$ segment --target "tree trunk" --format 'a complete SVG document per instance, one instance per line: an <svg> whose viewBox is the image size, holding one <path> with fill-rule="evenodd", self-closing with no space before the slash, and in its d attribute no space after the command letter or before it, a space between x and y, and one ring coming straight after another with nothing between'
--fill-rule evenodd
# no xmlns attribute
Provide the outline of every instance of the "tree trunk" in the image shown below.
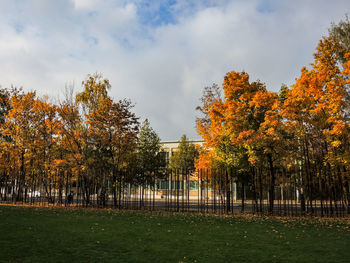
<svg viewBox="0 0 350 263"><path fill-rule="evenodd" d="M230 187L229 187L231 184L228 176L228 172L226 170L226 189L227 187L226 192L226 206L227 212L230 212L231 210L231 194ZM215 186L214 184L214 188L215 190Z"/></svg>
<svg viewBox="0 0 350 263"><path fill-rule="evenodd" d="M16 201L21 201L23 198L23 187L25 176L25 172L24 155L24 150L22 150L21 155L21 161L20 174L18 182L18 189L17 194Z"/></svg>
<svg viewBox="0 0 350 263"><path fill-rule="evenodd" d="M251 170L252 180L252 188L254 204L253 207L253 213L255 213L258 209L257 210L258 206L257 196L256 189L256 170L253 166Z"/></svg>
<svg viewBox="0 0 350 263"><path fill-rule="evenodd" d="M274 201L275 197L274 193L275 181L275 175L273 163L272 156L269 152L269 154L267 154L268 161L269 165L270 173L271 182L270 180L269 198L269 213L271 213L272 215L274 208Z"/></svg>
<svg viewBox="0 0 350 263"><path fill-rule="evenodd" d="M244 212L245 206L245 186L244 181L242 181L242 185L241 196L241 212Z"/></svg>

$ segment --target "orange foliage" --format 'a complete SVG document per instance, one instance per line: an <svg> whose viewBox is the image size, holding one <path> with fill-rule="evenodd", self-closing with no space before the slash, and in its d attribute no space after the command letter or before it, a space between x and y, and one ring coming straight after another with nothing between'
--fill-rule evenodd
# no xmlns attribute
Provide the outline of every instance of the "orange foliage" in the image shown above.
<svg viewBox="0 0 350 263"><path fill-rule="evenodd" d="M277 94L266 90L265 85L258 81L250 83L248 74L244 72L229 72L225 77L222 87L224 91L224 99L217 100L211 104L207 111L207 115L206 122L201 122L197 120L197 129L199 133L206 142L206 146L211 149L211 160L213 160L213 156L220 156L218 149L223 142L223 138L229 138L229 142L225 142L229 147L239 149L245 149L252 164L256 162L255 148L265 147L280 138L277 129L281 122L278 112L280 105ZM206 153L200 155L200 159L207 160ZM225 161L229 161L232 166L232 157ZM226 155L233 155L233 152L226 152ZM200 163L206 163L205 161Z"/></svg>

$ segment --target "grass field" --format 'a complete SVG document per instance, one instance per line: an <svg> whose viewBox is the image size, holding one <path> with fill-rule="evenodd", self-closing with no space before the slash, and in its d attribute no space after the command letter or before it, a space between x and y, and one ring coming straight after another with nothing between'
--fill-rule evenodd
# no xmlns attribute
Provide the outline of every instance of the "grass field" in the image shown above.
<svg viewBox="0 0 350 263"><path fill-rule="evenodd" d="M350 224L349 219L336 220L332 219L296 219L245 217L223 217L183 214L140 212L121 212L110 210L43 208L0 206L0 262L216 262L350 262Z"/></svg>

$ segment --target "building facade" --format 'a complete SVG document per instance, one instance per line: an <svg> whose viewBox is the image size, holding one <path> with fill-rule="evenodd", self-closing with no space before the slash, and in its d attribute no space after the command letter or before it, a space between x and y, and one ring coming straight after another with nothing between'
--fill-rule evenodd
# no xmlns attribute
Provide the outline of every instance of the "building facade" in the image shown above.
<svg viewBox="0 0 350 263"><path fill-rule="evenodd" d="M170 159L173 154L173 153L178 151L180 141L163 141L159 144L161 144L161 150L164 155L165 160L168 165ZM204 144L204 140L194 140L190 141L187 141L190 143L201 146Z"/></svg>

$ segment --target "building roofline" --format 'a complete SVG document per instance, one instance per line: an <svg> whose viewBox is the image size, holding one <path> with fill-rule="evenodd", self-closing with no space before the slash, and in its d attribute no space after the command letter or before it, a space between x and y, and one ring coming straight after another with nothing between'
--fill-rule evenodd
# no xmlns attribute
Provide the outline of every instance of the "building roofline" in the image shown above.
<svg viewBox="0 0 350 263"><path fill-rule="evenodd" d="M180 140L168 140L166 141L160 141L161 145L163 143L178 143L182 141ZM202 142L206 142L203 140L188 140L189 143Z"/></svg>

